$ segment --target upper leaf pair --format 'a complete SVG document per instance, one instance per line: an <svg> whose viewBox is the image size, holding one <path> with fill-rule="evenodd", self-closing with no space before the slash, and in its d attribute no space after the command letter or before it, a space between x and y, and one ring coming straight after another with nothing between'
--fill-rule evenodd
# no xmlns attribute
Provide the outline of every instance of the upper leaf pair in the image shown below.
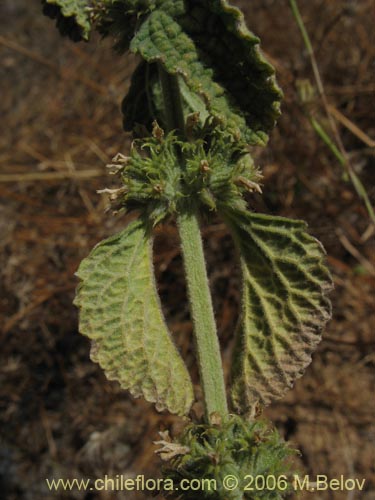
<svg viewBox="0 0 375 500"><path fill-rule="evenodd" d="M179 75L186 85L183 97L185 112L201 112L202 103L209 114L217 119L225 130L231 133L234 139L249 144L264 144L267 139L267 132L272 129L280 112L279 105L282 94L275 81L273 68L265 60L259 52L259 40L247 29L241 12L228 4L226 0L204 0L199 2L188 0L184 2L178 2L171 8L169 2L160 2L142 24L130 44L130 50L141 55L147 63L159 62L169 74ZM152 118L160 119L157 113L158 107L153 97L155 93L154 86L158 84L154 76L154 65L147 76L140 69L133 83L142 92L148 88L149 112ZM143 102L139 110L132 108L134 122L146 123L148 116L144 115ZM128 128L133 128L134 123L127 121ZM131 93L137 92L133 86ZM124 111L127 115L127 106Z"/></svg>
<svg viewBox="0 0 375 500"><path fill-rule="evenodd" d="M246 27L242 13L223 0L43 0L46 7L54 10L53 14L59 16L59 24L64 15L70 24L74 22L81 38L87 39L93 24L102 34L114 36L120 49L128 49L140 55L146 63L158 62L170 74L179 75L182 81L184 107L186 113L199 112L203 121L207 113L216 118L235 140L248 144L265 144L268 132L272 129L280 113L281 92L275 81L273 67L268 64L259 51L259 40ZM163 114L160 103L160 91L155 64L146 69L142 61L134 76L128 99L124 102L125 128L131 131L136 124L148 125L155 119L163 124Z"/></svg>

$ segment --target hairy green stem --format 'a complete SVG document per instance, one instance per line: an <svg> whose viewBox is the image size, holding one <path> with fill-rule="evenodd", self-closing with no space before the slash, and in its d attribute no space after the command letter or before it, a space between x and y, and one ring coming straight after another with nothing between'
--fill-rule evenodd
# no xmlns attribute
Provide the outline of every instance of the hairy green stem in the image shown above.
<svg viewBox="0 0 375 500"><path fill-rule="evenodd" d="M192 210L178 215L178 224L184 260L192 318L194 326L195 341L201 381L205 402L207 422L212 414L219 414L224 420L228 415L228 409L221 355L208 280L202 241L197 212ZM168 130L176 130L180 135L184 135L185 124L178 80L177 76L169 75L159 64L159 74L163 91L164 107Z"/></svg>
<svg viewBox="0 0 375 500"><path fill-rule="evenodd" d="M219 413L224 419L228 414L226 395L220 349L218 341L210 291L209 289L202 242L197 215L193 213L184 213L179 216L178 223L184 259L192 316L195 332L196 346L202 386L206 405L206 415L208 420L213 413Z"/></svg>

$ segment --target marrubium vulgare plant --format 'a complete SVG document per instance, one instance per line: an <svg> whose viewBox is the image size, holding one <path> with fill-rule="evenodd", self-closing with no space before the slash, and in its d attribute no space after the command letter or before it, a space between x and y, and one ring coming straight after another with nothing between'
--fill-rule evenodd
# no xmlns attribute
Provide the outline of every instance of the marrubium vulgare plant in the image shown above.
<svg viewBox="0 0 375 500"><path fill-rule="evenodd" d="M122 52L130 51L139 56L139 64L133 75L129 92L123 101L124 129L133 132L134 140L130 152L119 152L111 166L118 179L118 189L109 191L115 210L135 211L139 216L119 233L98 244L81 264L77 273L80 281L75 302L80 311L80 332L92 340L91 356L103 369L110 380L116 380L135 397L142 396L161 410L188 417L195 397L190 376L165 323L156 286L152 262L153 229L167 219L176 218L180 236L195 338L196 351L205 406L205 422L191 421L175 442L163 434L158 452L166 461L163 474L176 484L183 479L214 479L217 487L208 491L174 490L165 494L185 499L280 499L288 493L289 458L293 453L270 424L257 418L261 408L282 396L304 372L321 337L321 332L332 313L327 295L333 284L325 264L323 246L308 233L305 222L251 212L244 198L245 193L260 192L261 173L251 157L251 146L264 145L280 113L281 92L275 80L274 70L259 51L259 39L248 30L241 12L224 0L43 0L44 13L56 19L60 32L76 41L87 40L94 29L104 36L113 36L115 49ZM227 225L237 248L242 274L242 302L232 361L229 408L200 232L200 218L219 215ZM277 481L258 481L255 488L250 478L275 476ZM238 484L228 485L224 479L229 476L237 479Z"/></svg>

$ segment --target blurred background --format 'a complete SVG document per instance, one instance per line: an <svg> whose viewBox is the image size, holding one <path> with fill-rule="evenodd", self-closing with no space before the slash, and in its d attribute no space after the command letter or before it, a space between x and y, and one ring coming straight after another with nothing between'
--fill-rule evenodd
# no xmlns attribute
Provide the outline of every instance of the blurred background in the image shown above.
<svg viewBox="0 0 375 500"><path fill-rule="evenodd" d="M145 474L160 478L160 463L152 443L160 430L170 429L173 435L184 423L179 419L156 412L150 404L131 398L114 383L106 380L100 368L89 360L89 341L77 333L77 311L72 303L77 282L74 272L96 242L124 227L128 219L105 213L108 202L95 191L112 184L104 166L119 151L127 153L130 138L122 132L120 107L135 63L134 57L114 55L109 41L94 38L90 44L76 44L61 38L52 21L42 16L39 0L0 0L0 107L1 121L0 148L0 345L0 491L4 499L143 499L145 494L48 491L45 479ZM284 94L283 115L266 149L253 151L264 173L264 196L248 199L254 210L308 220L311 232L324 243L334 280L333 317L310 367L286 398L266 409L265 414L273 420L284 437L303 452L298 464L304 473L366 478L365 492L314 492L305 497L317 499L375 499L375 332L375 231L364 203L357 194L350 177L360 179L371 202L375 202L374 139L375 45L373 0L299 0L303 21L310 34L327 101L319 97L309 55L287 0L236 1L245 11L249 27L261 37L263 50L274 65ZM172 222L158 229L155 244L155 267L165 314L182 353L198 385L178 237ZM229 361L240 293L239 275L231 239L220 219L203 230L224 362ZM312 126L312 119L341 144L339 153L331 150Z"/></svg>

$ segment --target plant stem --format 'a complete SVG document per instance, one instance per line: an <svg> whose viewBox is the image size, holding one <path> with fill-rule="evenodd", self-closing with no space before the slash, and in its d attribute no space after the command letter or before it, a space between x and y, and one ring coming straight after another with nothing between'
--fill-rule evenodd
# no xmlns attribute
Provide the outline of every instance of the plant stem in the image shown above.
<svg viewBox="0 0 375 500"><path fill-rule="evenodd" d="M178 215L178 225L182 248L192 317L194 328L195 339L201 382L205 401L206 417L208 423L212 414L219 414L224 420L228 415L228 411L224 378L221 356L208 280L203 247L197 211L191 210ZM176 130L179 135L184 135L185 123L179 86L178 77L167 73L159 63L159 74L163 92L164 108L168 130Z"/></svg>
<svg viewBox="0 0 375 500"><path fill-rule="evenodd" d="M227 416L228 412L225 387L219 342L218 341L210 291L209 289L201 235L197 215L193 213L183 213L178 218L178 223L184 259L192 316L194 327L198 361L206 408L206 416L208 420L213 413L218 413L223 419Z"/></svg>

